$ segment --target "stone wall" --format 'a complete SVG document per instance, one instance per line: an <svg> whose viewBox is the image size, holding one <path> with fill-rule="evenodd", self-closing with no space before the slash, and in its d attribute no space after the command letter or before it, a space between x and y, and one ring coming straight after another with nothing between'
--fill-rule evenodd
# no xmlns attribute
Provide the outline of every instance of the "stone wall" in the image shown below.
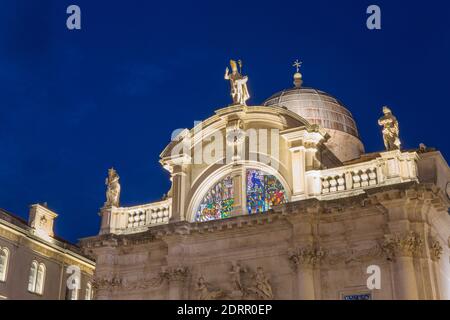
<svg viewBox="0 0 450 320"><path fill-rule="evenodd" d="M84 249L97 257L96 286L98 299L342 299L346 296L370 294L371 299L450 299L449 263L449 249L446 241L450 236L450 229L438 227L450 224L442 194L433 186L407 183L389 187L376 188L364 195L329 201L312 199L288 203L264 214L252 215L201 223L178 222L154 227L143 233L124 235L103 235L82 240ZM368 278L367 269L369 265L378 265L381 271L381 290L368 290L366 283Z"/></svg>

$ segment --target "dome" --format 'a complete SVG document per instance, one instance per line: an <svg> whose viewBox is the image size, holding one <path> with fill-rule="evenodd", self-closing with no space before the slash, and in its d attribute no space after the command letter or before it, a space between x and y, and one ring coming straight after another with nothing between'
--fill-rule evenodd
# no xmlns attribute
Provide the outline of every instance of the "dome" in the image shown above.
<svg viewBox="0 0 450 320"><path fill-rule="evenodd" d="M337 99L322 91L310 88L291 88L277 93L266 100L262 105L269 106L278 105L286 108L300 115L312 124L318 124L324 128L342 131L359 138L356 124L351 114Z"/></svg>
<svg viewBox="0 0 450 320"><path fill-rule="evenodd" d="M311 88L301 87L301 81L295 87L281 91L273 95L262 103L265 106L279 106L284 107L300 115L312 124L318 124L330 134L331 138L326 144L341 161L347 161L359 157L364 151L363 145L359 138L357 127L352 115L342 103L332 96L322 91Z"/></svg>

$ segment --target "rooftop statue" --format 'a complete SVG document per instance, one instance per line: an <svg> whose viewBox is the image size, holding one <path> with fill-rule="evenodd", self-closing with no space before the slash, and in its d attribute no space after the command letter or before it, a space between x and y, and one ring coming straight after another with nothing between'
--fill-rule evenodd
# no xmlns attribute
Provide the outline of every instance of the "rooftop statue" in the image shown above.
<svg viewBox="0 0 450 320"><path fill-rule="evenodd" d="M399 137L399 129L398 122L396 118L392 113L392 112L388 107L384 106L383 111L384 115L378 120L378 124L383 127L382 132L385 146L388 151L396 150L400 150L401 143Z"/></svg>
<svg viewBox="0 0 450 320"><path fill-rule="evenodd" d="M120 187L121 189L119 182L120 177L114 169L115 168L110 168L108 171L108 176L106 179L105 183L107 186L106 196L107 200L105 204L105 207L109 207L113 206L118 207L120 206Z"/></svg>
<svg viewBox="0 0 450 320"><path fill-rule="evenodd" d="M236 61L230 60L231 69L232 71L230 75L228 66L226 69L224 78L230 81L231 89L231 95L233 99L234 104L246 105L246 102L250 97L247 86L248 77L241 74L238 70ZM238 60L239 66L242 70L242 64L241 60Z"/></svg>

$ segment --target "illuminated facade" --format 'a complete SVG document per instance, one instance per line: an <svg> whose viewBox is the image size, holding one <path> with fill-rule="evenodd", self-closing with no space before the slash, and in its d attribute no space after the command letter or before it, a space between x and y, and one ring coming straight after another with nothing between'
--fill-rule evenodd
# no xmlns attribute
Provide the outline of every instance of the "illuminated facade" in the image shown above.
<svg viewBox="0 0 450 320"><path fill-rule="evenodd" d="M53 232L53 223L57 214L44 205L36 204L31 206L28 222L10 213L0 209L0 299L29 300L90 300L94 298L93 283L93 276L96 263L83 255L80 248L55 236ZM69 281L72 285L68 286L68 280L75 269L79 271L77 278L79 280Z"/></svg>
<svg viewBox="0 0 450 320"><path fill-rule="evenodd" d="M98 299L339 299L344 300L377 299L450 299L450 218L447 211L450 203L446 190L450 177L450 169L440 152L422 146L416 150L400 150L397 119L388 111L380 122L387 147L386 151L365 153L354 119L345 106L333 97L319 90L302 87L302 76L297 72L294 76L294 87L274 94L261 105L247 106L247 79L231 61L231 74L227 68L225 79L230 81L234 104L215 111L214 115L190 129L184 130L162 151L160 163L171 174L172 188L161 201L131 207L117 206L107 201L100 213L102 220L99 235L81 241L86 253L96 257L97 264L95 285ZM371 288L368 283L372 268L379 277ZM115 185L108 185L108 199L112 190L120 189L116 178Z"/></svg>

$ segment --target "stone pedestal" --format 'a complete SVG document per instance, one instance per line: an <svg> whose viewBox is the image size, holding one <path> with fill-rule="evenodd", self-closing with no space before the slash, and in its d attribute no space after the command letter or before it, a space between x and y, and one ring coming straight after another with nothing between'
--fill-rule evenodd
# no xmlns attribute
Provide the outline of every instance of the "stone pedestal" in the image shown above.
<svg viewBox="0 0 450 320"><path fill-rule="evenodd" d="M113 218L112 207L103 207L99 213L101 217L101 225L99 234L108 234L113 233Z"/></svg>

